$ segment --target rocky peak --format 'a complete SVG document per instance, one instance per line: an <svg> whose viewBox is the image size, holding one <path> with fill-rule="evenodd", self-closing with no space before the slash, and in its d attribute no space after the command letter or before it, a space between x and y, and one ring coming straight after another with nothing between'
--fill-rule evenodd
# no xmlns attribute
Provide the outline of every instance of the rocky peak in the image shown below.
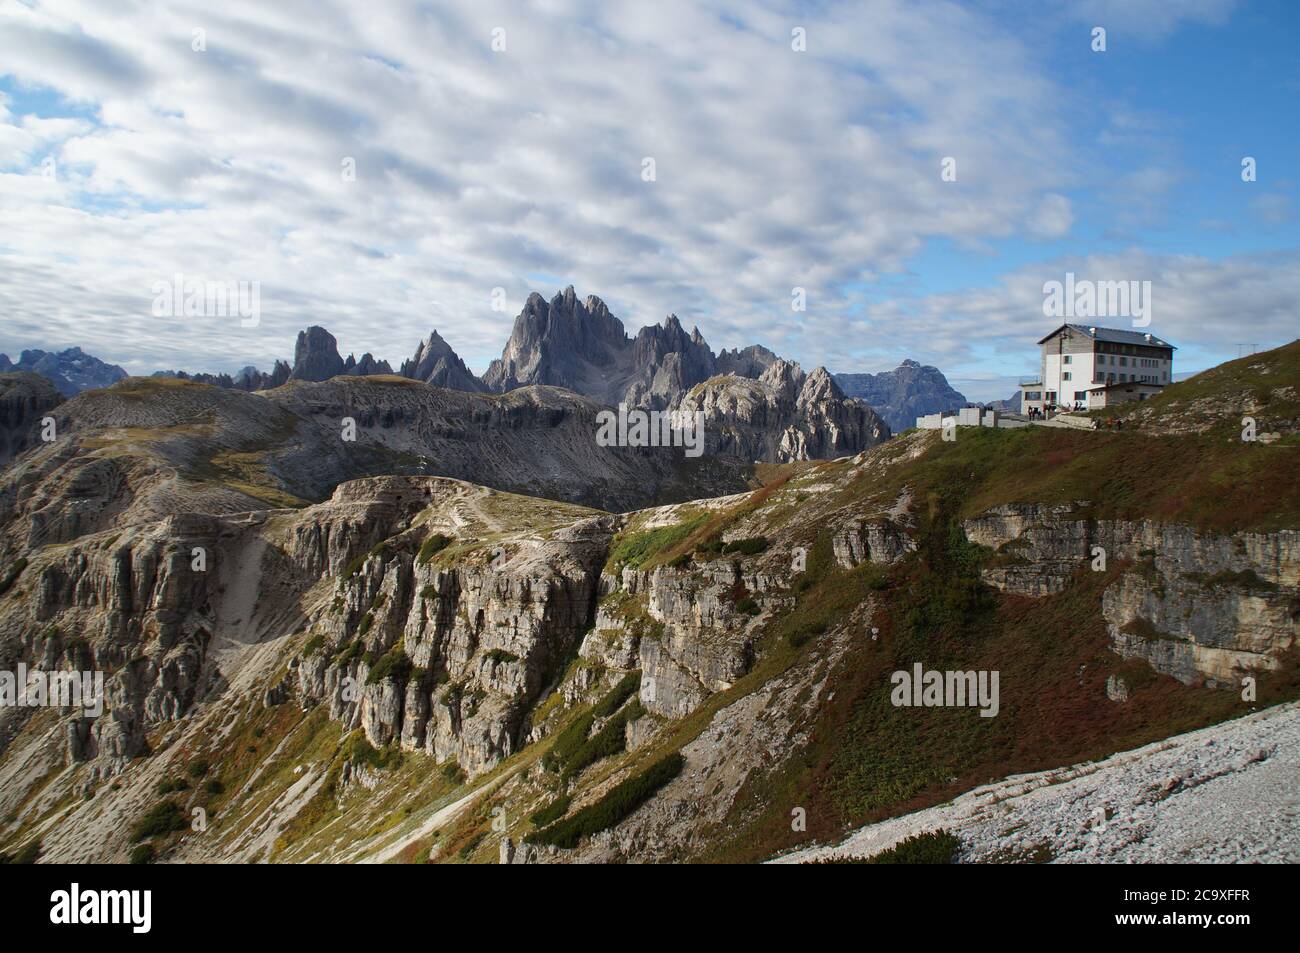
<svg viewBox="0 0 1300 953"><path fill-rule="evenodd" d="M402 363L401 376L423 381L435 386L474 392L484 392L487 388L468 368L457 354L434 329L424 342L420 344L413 358Z"/></svg>
<svg viewBox="0 0 1300 953"><path fill-rule="evenodd" d="M323 381L345 372L346 366L337 349L337 340L325 329L318 326L312 326L300 332L296 340L294 364L290 376L294 380Z"/></svg>
<svg viewBox="0 0 1300 953"><path fill-rule="evenodd" d="M387 375L392 373L391 367L386 360L382 361L375 359L371 353L366 352L359 361L353 359L351 354L346 361L347 369L345 373L362 376L381 374Z"/></svg>

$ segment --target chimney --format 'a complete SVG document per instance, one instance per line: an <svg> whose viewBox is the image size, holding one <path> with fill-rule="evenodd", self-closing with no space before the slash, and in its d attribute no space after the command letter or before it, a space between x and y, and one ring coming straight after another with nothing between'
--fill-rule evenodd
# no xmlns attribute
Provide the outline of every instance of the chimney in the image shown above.
<svg viewBox="0 0 1300 953"><path fill-rule="evenodd" d="M1144 336L1147 342L1151 342L1152 340L1152 336L1150 333L1146 333Z"/></svg>
<svg viewBox="0 0 1300 953"><path fill-rule="evenodd" d="M1091 336L1095 337L1097 330L1098 329L1094 326L1088 329Z"/></svg>

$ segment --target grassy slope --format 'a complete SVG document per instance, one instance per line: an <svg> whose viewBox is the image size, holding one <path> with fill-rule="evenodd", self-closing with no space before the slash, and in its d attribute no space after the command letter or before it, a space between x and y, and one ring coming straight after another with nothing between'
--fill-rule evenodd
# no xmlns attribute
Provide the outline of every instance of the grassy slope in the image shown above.
<svg viewBox="0 0 1300 953"><path fill-rule="evenodd" d="M963 429L952 444L934 440L923 457L892 466L883 480L861 478L841 493L841 502L892 499L904 485L913 489L922 523L919 554L870 583L880 606L879 641L861 640L836 676L834 697L818 718L812 744L773 775L753 777L705 859L756 861L780 849L834 837L851 827L937 803L998 777L1093 759L1300 696L1300 656L1293 652L1280 671L1262 674L1254 706L1232 692L1191 688L1111 653L1100 609L1101 593L1126 567L1113 565L1107 574L1081 572L1063 594L1040 599L997 593L978 583L978 567L989 555L966 543L956 523L999 503L1090 501L1092 516L1184 521L1218 532L1300 526L1300 488L1294 478L1300 443L1293 433L1271 446L1240 441L1238 394L1250 391L1258 401L1266 379L1273 420L1288 419L1300 377L1300 346L1293 345L1210 371L1145 407L1139 428L1117 433L1091 433L1045 428L1000 431ZM889 704L890 673L920 661L928 668L1000 670L1002 706L998 718L981 719L974 709L928 709L926 718ZM835 617L838 603L853 601L872 569L843 571L831 566L801 598L794 617ZM1171 417L1184 419L1193 405L1205 432L1178 436L1150 435ZM1132 688L1130 702L1116 705L1105 697L1106 679L1122 673ZM792 832L788 818L793 805L807 809L808 832Z"/></svg>

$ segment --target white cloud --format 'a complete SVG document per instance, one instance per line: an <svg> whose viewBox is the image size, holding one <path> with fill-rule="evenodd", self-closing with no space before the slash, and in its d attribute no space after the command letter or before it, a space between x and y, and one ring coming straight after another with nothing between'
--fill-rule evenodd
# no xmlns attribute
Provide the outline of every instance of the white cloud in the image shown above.
<svg viewBox="0 0 1300 953"><path fill-rule="evenodd" d="M835 4L790 17L774 5L667 3L438 4L258 3L164 3L120 9L66 0L31 9L10 4L0 16L0 63L18 81L97 107L100 123L59 129L60 181L53 190L34 167L4 181L0 213L6 233L24 236L4 251L6 342L77 343L140 371L159 365L227 369L288 354L293 331L311 321L329 325L346 348L400 360L433 325L479 366L500 349L513 316L489 310L491 288L504 286L515 309L536 285L527 275L552 274L609 299L632 328L674 312L701 325L715 347L775 339L798 341L821 320L844 327L842 286L898 269L932 235L975 246L997 236L1059 234L1070 227L1069 203L1053 192L1069 164L1050 106L1057 92L1015 37L963 7L943 2ZM262 283L264 321L251 331L218 320L168 323L149 316L150 287L175 273ZM31 161L30 128L5 116L0 151ZM807 328L787 304L793 285L806 286L818 315ZM940 159L958 158L958 182L940 181ZM790 30L806 28L808 52L791 51ZM505 28L507 52L490 51L491 30ZM644 156L656 159L657 182L640 180ZM356 183L339 175L344 156L356 160ZM190 49L195 27L206 30L206 53Z"/></svg>

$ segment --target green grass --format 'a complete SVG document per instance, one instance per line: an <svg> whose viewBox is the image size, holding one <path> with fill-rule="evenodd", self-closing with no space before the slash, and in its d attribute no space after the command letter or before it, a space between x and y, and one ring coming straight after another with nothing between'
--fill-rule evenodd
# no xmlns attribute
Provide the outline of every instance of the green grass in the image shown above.
<svg viewBox="0 0 1300 953"><path fill-rule="evenodd" d="M643 568L658 555L686 539L709 520L709 513L703 512L690 516L674 525L645 530L617 534L606 562L606 571L617 573L626 567L637 569Z"/></svg>

